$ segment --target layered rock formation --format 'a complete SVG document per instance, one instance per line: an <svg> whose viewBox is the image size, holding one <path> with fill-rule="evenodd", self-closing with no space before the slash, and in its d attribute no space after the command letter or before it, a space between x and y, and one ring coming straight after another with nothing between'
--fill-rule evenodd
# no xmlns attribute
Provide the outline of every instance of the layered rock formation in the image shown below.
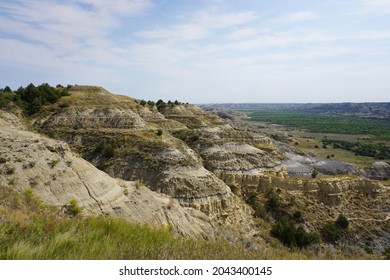
<svg viewBox="0 0 390 280"><path fill-rule="evenodd" d="M227 227L238 228L242 229L253 223L252 209L239 202L225 183L203 166L201 157L184 143L172 136L169 132L184 129L188 127L209 127L212 122L218 124L223 122L219 119L208 115L200 109L191 105L165 106L159 113L154 106L141 106L129 98L113 96L106 92L102 93L97 89L94 96L91 92L84 94L76 87L71 97L77 96L76 102L69 98L69 106L54 108L48 113L37 117L33 125L41 131L53 134L65 141L75 150L82 154L84 158L112 177L124 180L141 180L150 190L167 195L184 206L200 210L204 213L216 224L223 222ZM101 97L106 103L102 104Z"/></svg>
<svg viewBox="0 0 390 280"><path fill-rule="evenodd" d="M195 238L215 239L215 230L208 217L203 213L192 208L182 207L177 201L166 195L153 192L138 182L127 181L112 178L83 159L75 155L71 151L66 143L46 138L26 130L22 130L23 126L14 115L0 111L0 140L2 144L0 148L0 184L9 186L22 192L30 188L47 204L64 207L73 199L77 200L86 215L97 215L101 214L121 217L133 222L144 223L154 226L164 224L173 226L174 230L178 233Z"/></svg>
<svg viewBox="0 0 390 280"><path fill-rule="evenodd" d="M27 130L15 114L0 111L0 137L3 144L0 148L0 183L22 190L33 188L46 203L65 206L72 198L76 198L87 214L102 214L122 217L128 220L152 225L171 224L177 233L192 237L205 239L228 238L232 240L246 238L264 245L263 238L269 239L269 224L265 225L254 216L254 206L248 201L250 196L257 195L265 204L269 190L278 190L289 206L287 213L297 209L305 212L305 227L312 231L319 231L323 222L334 219L339 213L343 213L351 220L352 228L358 229L364 225L372 226L377 232L371 231L363 238L377 237L381 240L376 248L379 252L390 242L386 235L390 210L389 189L376 182L357 176L323 176L317 179L292 177L290 160L297 160L298 155L291 149L289 154L274 143L270 138L208 114L196 106L184 104L142 105L132 98L110 94L102 88L92 87L72 87L70 96L64 97L57 104L49 105L29 120L34 129L57 139L49 139ZM385 175L382 166L375 166L375 172L367 170L372 177ZM365 211L362 220L358 213L359 200ZM312 166L321 164L317 162L311 162Z"/></svg>

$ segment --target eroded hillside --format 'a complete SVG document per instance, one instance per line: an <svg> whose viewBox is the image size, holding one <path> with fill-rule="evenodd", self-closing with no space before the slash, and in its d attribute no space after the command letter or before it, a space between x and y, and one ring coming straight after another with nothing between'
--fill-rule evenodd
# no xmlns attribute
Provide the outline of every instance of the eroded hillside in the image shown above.
<svg viewBox="0 0 390 280"><path fill-rule="evenodd" d="M310 252L318 257L330 258L323 253L334 247L344 254L359 258L379 257L390 244L390 211L389 188L376 181L365 179L355 175L325 176L315 179L290 177L284 164L287 159L285 151L264 135L231 125L218 117L207 113L195 106L186 104L149 104L124 96L114 95L99 87L73 86L69 92L69 96L62 97L58 102L45 106L37 113L29 117L24 125L15 113L2 111L0 120L2 144L0 148L1 167L0 182L21 191L32 187L47 203L62 206L67 205L73 197L86 209L85 213L111 215L149 224L171 224L179 234L202 239L223 239L246 242L250 248L268 250L278 242L270 232L283 217L290 219L296 228L302 228L304 233L321 233L326 222L333 221L341 214L349 220L349 228L335 242L313 240L312 249L304 244Z"/></svg>

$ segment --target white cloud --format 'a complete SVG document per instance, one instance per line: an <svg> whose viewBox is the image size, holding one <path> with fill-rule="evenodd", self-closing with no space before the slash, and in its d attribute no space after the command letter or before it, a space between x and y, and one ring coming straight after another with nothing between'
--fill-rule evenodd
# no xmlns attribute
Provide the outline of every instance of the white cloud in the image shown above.
<svg viewBox="0 0 390 280"><path fill-rule="evenodd" d="M168 28L151 30L138 32L137 35L148 39L168 39L189 41L194 40L198 40L206 38L210 34L209 30L204 27L205 26L201 26L194 24L185 24L181 25L178 25Z"/></svg>
<svg viewBox="0 0 390 280"><path fill-rule="evenodd" d="M144 15L145 11L154 6L150 0L109 0L111 1L103 0L75 0L76 3L88 4L89 5L100 14L108 13L109 14L114 14L124 16L133 16Z"/></svg>
<svg viewBox="0 0 390 280"><path fill-rule="evenodd" d="M254 12L250 11L240 12L217 14L206 12L201 12L196 15L194 20L195 24L199 24L203 26L207 27L211 29L221 29L229 27L241 25L254 21L258 18Z"/></svg>
<svg viewBox="0 0 390 280"><path fill-rule="evenodd" d="M251 27L245 27L234 31L226 35L226 38L229 39L234 40L238 40L250 37L252 37L259 33L259 30L256 29Z"/></svg>
<svg viewBox="0 0 390 280"><path fill-rule="evenodd" d="M312 20L318 18L313 12L309 11L302 11L304 12L299 12L287 14L286 19L289 21L297 22L298 21L303 21Z"/></svg>
<svg viewBox="0 0 390 280"><path fill-rule="evenodd" d="M379 13L383 13L387 14L390 13L390 0L362 0L362 2L366 9L367 9L370 11L374 11Z"/></svg>
<svg viewBox="0 0 390 280"><path fill-rule="evenodd" d="M114 27L119 26L119 16L136 16L144 13L151 5L149 0L135 0L131 1L121 0L105 1L101 0L95 1L90 0L54 1L45 0L39 1L25 0L23 1L4 2L0 3L0 8L8 14L6 15L0 15L0 29L3 33L21 36L23 39L35 42L39 42L59 51L70 50L76 50L83 46L83 44L89 40L104 38ZM92 7L87 9L85 5L89 5Z"/></svg>
<svg viewBox="0 0 390 280"><path fill-rule="evenodd" d="M221 13L221 14L202 11L197 13L190 18L186 23L173 25L169 27L165 28L150 30L145 30L137 33L137 35L148 39L160 39L189 40L199 40L204 39L212 35L213 31L221 29L225 29L230 27L243 25L257 19L255 13L249 11L245 12L227 13Z"/></svg>
<svg viewBox="0 0 390 280"><path fill-rule="evenodd" d="M11 36L12 40L4 40L0 54L0 63L8 63L10 59L21 66L36 63L37 66L48 67L55 65L71 63L78 68L83 64L88 68L106 66L111 67L124 67L129 65L127 59L128 51L121 47L116 46L116 42L111 42L108 37L113 29L121 24L121 17L133 17L143 15L152 5L149 0L114 0L110 1L74 0L67 1L45 0L39 1L27 0L17 1L5 1L0 3L0 9L4 10L0 15L0 31Z"/></svg>
<svg viewBox="0 0 390 280"><path fill-rule="evenodd" d="M14 80L18 80L12 72L7 71L14 68L16 73L28 73L26 84L32 82L37 84L54 81L53 83L76 83L83 84L94 81L110 80L114 81L117 79L104 67L100 67L90 63L85 63L77 57L73 56L68 59L64 59L58 56L56 52L46 47L22 42L18 40L10 39L0 39L0 52L1 56L0 63L8 69L2 74L2 78L12 76L7 79ZM15 86L23 85L19 81Z"/></svg>

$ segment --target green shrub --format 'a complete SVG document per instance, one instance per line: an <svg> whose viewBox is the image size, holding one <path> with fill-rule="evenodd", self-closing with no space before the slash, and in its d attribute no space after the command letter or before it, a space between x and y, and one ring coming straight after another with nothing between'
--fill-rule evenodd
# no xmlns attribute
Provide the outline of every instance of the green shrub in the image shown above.
<svg viewBox="0 0 390 280"><path fill-rule="evenodd" d="M334 243L343 236L346 232L349 225L349 222L346 217L341 214L340 214L336 220L336 221L332 222L328 222L324 224L321 230L321 235L324 240L331 243Z"/></svg>
<svg viewBox="0 0 390 280"><path fill-rule="evenodd" d="M118 145L115 143L108 143L107 140L103 139L97 144L94 150L94 152L98 153L102 153L104 157L108 158L112 158L115 154L117 149L118 149Z"/></svg>
<svg viewBox="0 0 390 280"><path fill-rule="evenodd" d="M313 179L316 178L319 173L316 169L313 169L312 174L311 172L311 176Z"/></svg>
<svg viewBox="0 0 390 280"><path fill-rule="evenodd" d="M11 108L12 95L10 94L8 94L0 92L0 108L8 109Z"/></svg>
<svg viewBox="0 0 390 280"><path fill-rule="evenodd" d="M298 210L294 212L293 215L293 219L297 222L301 222L303 221L303 217L301 216L303 216L301 211Z"/></svg>
<svg viewBox="0 0 390 280"><path fill-rule="evenodd" d="M104 147L103 152L104 156L108 158L110 158L114 156L115 154L116 148L117 150L117 146L114 142L113 144L109 144Z"/></svg>
<svg viewBox="0 0 390 280"><path fill-rule="evenodd" d="M56 135L55 131L51 130L50 130L46 132L46 134L49 138L53 138L53 140L56 136Z"/></svg>
<svg viewBox="0 0 390 280"><path fill-rule="evenodd" d="M82 209L78 204L76 199L71 199L69 203L65 207L65 213L69 215L74 217L75 216L79 215L82 211Z"/></svg>
<svg viewBox="0 0 390 280"><path fill-rule="evenodd" d="M297 247L297 243L294 234L295 236L295 229L293 224L290 219L286 216L283 216L283 217L276 221L276 223L272 226L271 233L273 236L278 238L281 242L287 246L292 247Z"/></svg>
<svg viewBox="0 0 390 280"><path fill-rule="evenodd" d="M336 226L334 222L328 222L324 224L321 229L321 235L324 241L331 243L335 243L342 235L342 230Z"/></svg>
<svg viewBox="0 0 390 280"><path fill-rule="evenodd" d="M167 106L167 102L166 104L163 100L159 99L156 103L157 109L160 111Z"/></svg>
<svg viewBox="0 0 390 280"><path fill-rule="evenodd" d="M346 230L348 228L349 224L349 222L346 217L341 214L340 214L335 222L335 226L342 230Z"/></svg>
<svg viewBox="0 0 390 280"><path fill-rule="evenodd" d="M278 238L282 243L289 247L296 247L303 248L313 244L316 244L320 242L320 236L316 233L310 233L306 232L302 226L296 227L295 223L286 216L284 216L279 219L276 222L272 227L271 232L273 236Z"/></svg>
<svg viewBox="0 0 390 280"><path fill-rule="evenodd" d="M282 204L280 200L279 196L277 193L274 189L271 189L267 194L268 199L266 203L267 210L275 213L279 212L281 208Z"/></svg>
<svg viewBox="0 0 390 280"><path fill-rule="evenodd" d="M194 143L200 139L200 133L196 131L185 129L187 130L182 130L174 132L173 135L175 137L183 141L187 144L190 145Z"/></svg>
<svg viewBox="0 0 390 280"><path fill-rule="evenodd" d="M160 129L158 129L156 133L157 136L161 136L163 133L164 132Z"/></svg>
<svg viewBox="0 0 390 280"><path fill-rule="evenodd" d="M294 235L298 246L300 248L306 247L313 244L317 244L320 243L320 236L318 233L314 232L306 232L302 226L299 226L296 230Z"/></svg>
<svg viewBox="0 0 390 280"><path fill-rule="evenodd" d="M268 215L265 205L261 202L259 197L257 193L256 192L252 192L247 196L246 201L254 210L254 216L257 217L265 219L269 216Z"/></svg>

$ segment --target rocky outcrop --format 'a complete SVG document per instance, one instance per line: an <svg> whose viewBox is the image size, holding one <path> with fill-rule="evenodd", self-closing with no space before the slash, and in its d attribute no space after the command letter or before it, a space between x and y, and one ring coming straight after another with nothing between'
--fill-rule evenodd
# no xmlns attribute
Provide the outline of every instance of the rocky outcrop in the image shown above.
<svg viewBox="0 0 390 280"><path fill-rule="evenodd" d="M263 169L265 170L274 168L280 165L279 161L270 156L262 150L247 144L241 143L229 142L219 145L214 145L201 151L200 153L208 169L215 171L236 171L249 172L256 169L258 170Z"/></svg>
<svg viewBox="0 0 390 280"><path fill-rule="evenodd" d="M324 175L335 175L346 174L361 175L361 170L356 166L352 164L331 159L318 158L314 155L304 153L283 143L278 142L278 146L283 150L286 158L282 163L285 167L290 177L304 177L311 178L313 170L319 171L318 176Z"/></svg>
<svg viewBox="0 0 390 280"><path fill-rule="evenodd" d="M229 187L212 173L204 167L201 157L181 141L172 136L169 132L177 130L188 129L187 126L193 127L204 126L208 129L211 122L220 123L219 119L206 113L194 105L186 105L166 106L160 113L156 107L135 105L123 97L116 97L109 94L83 93L78 92L76 101L70 101L71 105L65 108L56 108L46 115L40 115L34 123L35 127L44 132L50 131L55 133L57 137L67 142L71 148L83 154L83 157L113 178L120 178L126 181L140 181L154 193L160 193L179 203L186 208L190 207L203 212L215 224L229 219L230 223L225 222L225 228L231 227L236 231L253 222L251 208L237 202L238 198L233 195ZM101 104L100 98L107 100L106 104ZM180 122L175 119L181 120L185 118L185 122ZM224 124L223 128L230 128ZM124 102L118 102L118 98Z"/></svg>
<svg viewBox="0 0 390 280"><path fill-rule="evenodd" d="M261 193L265 193L271 189L280 189L288 191L298 192L316 197L321 202L326 204L335 206L340 203L342 194L349 191L360 192L371 195L375 195L382 187L380 183L359 177L340 176L331 178L311 179L286 178L284 173L253 175L254 174L236 173L234 174L221 172L217 173L218 177L230 186L236 186L244 193L255 191Z"/></svg>
<svg viewBox="0 0 390 280"><path fill-rule="evenodd" d="M216 125L223 124L223 121L219 118L210 114L205 113L203 110L196 106L187 104L175 105L177 106L169 105L159 107L159 111L168 119L174 120L183 124L187 127L193 129L199 128L203 128Z"/></svg>
<svg viewBox="0 0 390 280"><path fill-rule="evenodd" d="M165 116L160 113L157 109L158 108L147 106L149 107L138 106L137 111L140 117L147 122L151 123L156 124L163 129L169 131L173 131L177 130L186 129L187 127L183 124L177 121L170 119L166 119Z"/></svg>
<svg viewBox="0 0 390 280"><path fill-rule="evenodd" d="M385 162L375 162L369 167L364 168L363 171L363 175L367 177L368 178L376 180L389 180L390 178L390 164L389 164Z"/></svg>
<svg viewBox="0 0 390 280"><path fill-rule="evenodd" d="M117 108L66 108L46 118L40 120L35 124L41 128L50 130L59 128L78 129L89 129L93 128L98 129L106 128L127 129L138 129L145 128L145 121L136 113L130 110L121 110Z"/></svg>
<svg viewBox="0 0 390 280"><path fill-rule="evenodd" d="M176 232L194 238L215 239L215 229L210 220L205 214L195 209L181 206L177 200L169 196L153 192L138 182L126 181L112 178L83 159L73 154L67 144L20 129L20 124L15 117L11 117L15 124L10 124L2 111L0 135L0 184L9 186L21 192L30 188L47 204L63 207L69 203L71 199L76 199L79 205L83 207L83 215L97 215L102 214L120 217L133 222L144 223L153 226L164 224L171 224Z"/></svg>

